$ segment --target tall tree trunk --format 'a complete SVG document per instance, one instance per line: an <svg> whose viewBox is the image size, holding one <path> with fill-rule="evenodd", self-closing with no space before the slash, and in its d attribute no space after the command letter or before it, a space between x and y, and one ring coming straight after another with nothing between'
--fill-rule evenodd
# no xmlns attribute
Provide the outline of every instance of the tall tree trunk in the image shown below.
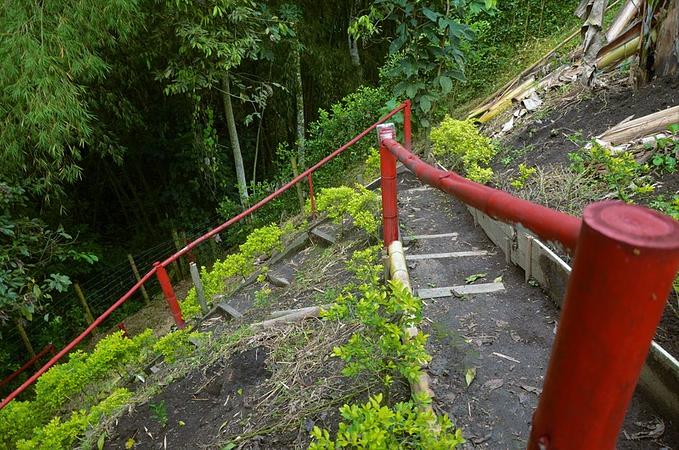
<svg viewBox="0 0 679 450"><path fill-rule="evenodd" d="M223 91L222 96L229 135L232 148L240 198L242 207L245 209L249 203L249 198L247 190L247 184L244 166L233 110L231 98L229 74L227 73L223 79Z"/></svg>
<svg viewBox="0 0 679 450"><path fill-rule="evenodd" d="M296 127L297 149L297 161L303 170L305 167L305 126L303 89L301 71L301 45L298 41L296 47L294 54L295 76L296 106Z"/></svg>

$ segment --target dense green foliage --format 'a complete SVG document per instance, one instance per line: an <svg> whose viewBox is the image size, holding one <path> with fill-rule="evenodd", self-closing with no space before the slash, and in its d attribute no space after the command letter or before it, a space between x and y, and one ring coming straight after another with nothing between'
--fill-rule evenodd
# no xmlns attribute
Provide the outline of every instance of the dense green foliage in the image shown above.
<svg viewBox="0 0 679 450"><path fill-rule="evenodd" d="M496 149L491 140L480 134L474 124L469 121L462 121L447 117L436 128L432 129L430 136L433 148L433 154L452 170L463 171L467 177L480 183L487 183L492 179L493 173L492 168L486 167L496 153Z"/></svg>
<svg viewBox="0 0 679 450"><path fill-rule="evenodd" d="M52 367L36 382L36 398L31 401L14 401L0 411L0 447L11 448L21 439L36 439L35 443L47 449L54 438L63 443L82 432L87 424L97 420L106 412L102 409L117 408L111 404L100 410L95 409L102 396L107 396L110 389L115 383L115 375L123 376L128 371L138 370L140 365L147 357L154 339L150 329L132 339L124 338L122 331L114 333L101 340L91 353L77 351L71 354L67 362ZM67 405L75 405L80 412L74 413L70 420L62 423L58 417L64 410L68 410ZM125 403L115 394L112 401L115 405ZM24 444L24 448L30 448L29 442ZM92 406L89 415L84 412ZM41 428L49 422L47 428Z"/></svg>
<svg viewBox="0 0 679 450"><path fill-rule="evenodd" d="M333 188L327 188L322 190L317 197L317 211L326 213L331 220L336 223L341 224L345 219L349 218L353 221L353 225L367 233L370 237L377 238L380 224L380 197L374 192L369 190L361 185L356 184L355 188L344 186Z"/></svg>
<svg viewBox="0 0 679 450"><path fill-rule="evenodd" d="M362 449L412 449L445 450L452 449L464 442L461 429L454 430L452 422L447 416L436 416L431 410L423 410L415 401L400 402L391 407L382 404L382 394L377 394L362 405L345 405L339 409L344 421L340 422L336 438L332 440L329 432L316 427L311 431L315 441L309 446L309 450Z"/></svg>

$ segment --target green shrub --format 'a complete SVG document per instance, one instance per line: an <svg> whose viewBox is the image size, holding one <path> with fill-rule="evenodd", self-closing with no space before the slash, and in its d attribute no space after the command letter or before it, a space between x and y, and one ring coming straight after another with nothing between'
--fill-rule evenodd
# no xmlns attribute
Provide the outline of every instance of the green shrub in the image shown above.
<svg viewBox="0 0 679 450"><path fill-rule="evenodd" d="M96 403L109 384L104 381L111 379L116 372L122 372L139 366L146 358L154 338L151 330L147 330L132 339L125 338L122 331L116 332L99 341L91 353L76 351L70 354L68 361L54 366L39 378L35 386L36 397L34 401L22 402L14 401L0 411L0 442L2 448L12 448L18 440L31 438L33 430L41 426L51 417L55 416L69 402L77 399L80 406L86 408L91 404Z"/></svg>
<svg viewBox="0 0 679 450"><path fill-rule="evenodd" d="M345 345L333 348L333 355L342 359L346 363L342 373L347 376L356 376L370 374L378 377L387 387L391 385L395 375L399 374L410 381L417 381L421 374L421 365L428 362L431 358L426 351L425 346L427 336L421 333L411 338L407 335L405 329L420 322L422 318L421 311L421 301L413 296L409 291L398 282L390 282L389 288L383 288L372 285L365 285L360 295L342 294L323 316L333 319L355 322L363 326L362 331L353 334Z"/></svg>
<svg viewBox="0 0 679 450"><path fill-rule="evenodd" d="M533 167L529 167L522 163L520 163L518 168L519 172L518 176L509 183L514 188L518 190L523 188L530 177L536 173L536 169Z"/></svg>
<svg viewBox="0 0 679 450"><path fill-rule="evenodd" d="M84 410L79 410L72 413L69 419L63 422L59 416L55 417L44 427L35 429L30 440L18 440L17 445L17 450L31 450L35 449L46 450L59 450L72 448L76 441L88 428L97 424L103 416L111 414L127 404L131 398L131 393L123 387L112 392L110 396L90 409L89 414Z"/></svg>
<svg viewBox="0 0 679 450"><path fill-rule="evenodd" d="M120 372L131 366L138 365L145 359L147 351L154 339L152 331L149 329L131 339L124 337L122 331L115 332L98 342L94 350L90 353L79 351L73 352L69 357L68 362L54 366L39 378L36 384L36 396L35 403L40 408L53 414L70 399L88 393L83 390L88 386L97 386L97 383L110 377L116 371Z"/></svg>
<svg viewBox="0 0 679 450"><path fill-rule="evenodd" d="M291 232L295 229L290 225L280 229L275 223L267 226L256 229L249 235L244 243L240 245L239 252L227 256L224 260L215 262L210 272L203 266L201 270L201 280L203 284L205 295L208 302L216 295L224 293L226 289L225 283L227 279L236 276L248 276L255 270L254 261L261 256L269 256L276 250L282 249L282 237L286 234ZM195 288L191 288L186 297L181 303L182 314L186 318L196 317L202 313L199 305Z"/></svg>
<svg viewBox="0 0 679 450"><path fill-rule="evenodd" d="M171 363L179 359L190 355L194 351L194 346L189 339L203 339L207 334L196 331L191 331L187 328L173 331L160 338L153 346L154 352L163 356L166 362Z"/></svg>
<svg viewBox="0 0 679 450"><path fill-rule="evenodd" d="M320 212L326 212L331 220L336 223L341 223L346 217L350 217L353 221L355 226L364 231L369 235L373 237L377 237L379 228L381 221L379 216L380 206L380 198L375 192L371 191L360 185L356 185L356 187L352 188L345 186L334 188L325 188L316 196L317 210Z"/></svg>
<svg viewBox="0 0 679 450"><path fill-rule="evenodd" d="M344 405L339 409L343 420L339 425L336 438L331 440L329 431L314 427L311 434L314 439L308 450L363 449L403 449L446 450L455 448L459 444L465 442L459 429L455 430L449 418L445 415L437 417L432 411L421 408L413 401L396 403L393 408L382 405L382 394L377 394L369 399L364 405Z"/></svg>
<svg viewBox="0 0 679 450"><path fill-rule="evenodd" d="M379 177L381 173L381 166L380 153L378 149L371 147L367 158L365 161L363 171L363 178L367 183Z"/></svg>
<svg viewBox="0 0 679 450"><path fill-rule="evenodd" d="M381 110L389 98L384 89L363 86L332 106L329 111L320 109L318 120L309 125L308 138L305 143L307 166L315 163L346 143L369 126L379 119ZM319 188L336 186L348 181L346 177L347 168L363 163L368 156L374 140L366 138L360 141L342 154L326 165L314 175L314 183Z"/></svg>
<svg viewBox="0 0 679 450"><path fill-rule="evenodd" d="M491 179L493 174L492 169L485 167L491 160L496 153L496 149L490 139L480 134L474 124L469 121L460 121L447 116L438 127L432 129L430 136L433 148L433 154L452 170L463 171L469 179L481 183L487 183Z"/></svg>
<svg viewBox="0 0 679 450"><path fill-rule="evenodd" d="M626 152L613 154L607 149L594 142L590 149L583 148L568 155L571 163L570 168L577 173L588 174L593 180L606 185L608 189L616 195L618 199L629 202L635 196L647 194L653 191L653 186L649 185L648 174L651 168L646 164L639 164L632 153Z"/></svg>

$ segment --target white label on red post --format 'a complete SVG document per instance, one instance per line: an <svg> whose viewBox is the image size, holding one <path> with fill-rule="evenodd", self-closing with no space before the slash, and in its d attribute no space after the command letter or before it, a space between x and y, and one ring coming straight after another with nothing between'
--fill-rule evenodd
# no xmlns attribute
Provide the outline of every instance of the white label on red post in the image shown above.
<svg viewBox="0 0 679 450"><path fill-rule="evenodd" d="M394 123L386 123L378 125L377 124L378 142L381 144L384 139L396 139L396 131Z"/></svg>

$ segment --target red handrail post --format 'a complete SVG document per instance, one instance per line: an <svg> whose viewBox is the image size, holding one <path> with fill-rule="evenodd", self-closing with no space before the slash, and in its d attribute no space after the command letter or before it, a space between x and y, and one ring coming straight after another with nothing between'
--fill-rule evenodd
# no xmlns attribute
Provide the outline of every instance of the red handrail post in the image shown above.
<svg viewBox="0 0 679 450"><path fill-rule="evenodd" d="M642 207L627 205L621 202L608 201L591 204L585 210L563 308L539 404L534 416L528 448L532 450L561 449L613 449L640 372L665 305L679 262L679 223L666 216Z"/></svg>
<svg viewBox="0 0 679 450"><path fill-rule="evenodd" d="M383 238L386 247L399 238L398 207L397 204L397 171L396 166L397 162L396 158L387 148L382 142L386 139L395 139L395 127L393 123L387 123L377 127L380 146L381 191L382 201L383 231Z"/></svg>
<svg viewBox="0 0 679 450"><path fill-rule="evenodd" d="M182 316L181 310L169 277L165 268L160 262L155 262L154 267L156 275L172 315L178 328L182 329L186 326Z"/></svg>
<svg viewBox="0 0 679 450"><path fill-rule="evenodd" d="M411 103L410 99L406 99L404 103L404 107L403 111L404 115L404 145L407 150L412 151L412 140L411 117Z"/></svg>
<svg viewBox="0 0 679 450"><path fill-rule="evenodd" d="M316 217L316 203L314 191L312 178L312 174L310 173L307 177L309 188L309 196L311 208L312 215L312 219Z"/></svg>

